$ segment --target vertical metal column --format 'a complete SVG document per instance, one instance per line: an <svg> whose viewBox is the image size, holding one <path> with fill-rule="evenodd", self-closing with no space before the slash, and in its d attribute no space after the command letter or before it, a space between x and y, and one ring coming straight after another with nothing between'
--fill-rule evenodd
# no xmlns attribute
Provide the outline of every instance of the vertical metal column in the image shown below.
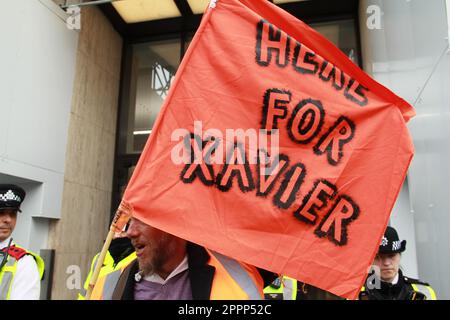
<svg viewBox="0 0 450 320"><path fill-rule="evenodd" d="M40 249L40 256L44 261L45 265L45 269L43 278L41 281L41 285L40 300L51 300L51 294L53 275L54 265L55 249Z"/></svg>

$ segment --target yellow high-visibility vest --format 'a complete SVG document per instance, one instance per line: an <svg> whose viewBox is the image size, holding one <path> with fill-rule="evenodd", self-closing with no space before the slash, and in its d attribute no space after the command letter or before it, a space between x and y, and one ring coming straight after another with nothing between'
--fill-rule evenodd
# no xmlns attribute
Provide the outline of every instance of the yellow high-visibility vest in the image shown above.
<svg viewBox="0 0 450 320"><path fill-rule="evenodd" d="M210 300L262 300L264 296L263 291L263 281L256 268L242 263L213 251L207 250L210 256L210 258L207 264L214 267L215 269L210 295ZM112 299L113 294L121 275L128 266L124 265L119 270L111 271L99 278L93 290L91 300L108 300Z"/></svg>
<svg viewBox="0 0 450 320"><path fill-rule="evenodd" d="M418 293L422 295L421 297L425 296L426 301L427 300L437 300L437 297L435 292L433 288L429 285L428 284L417 281L413 281L409 282L405 282L411 287L415 293ZM363 286L360 291L360 296L359 298L363 297L367 297L367 291L365 286ZM417 298L419 297L414 294L413 295L410 300L422 300L422 298Z"/></svg>
<svg viewBox="0 0 450 320"><path fill-rule="evenodd" d="M13 280L16 275L17 269L18 260L14 257L10 255L8 255L7 261L0 272L0 300L9 300L10 298L12 284ZM16 247L22 249L26 251L26 255L31 255L35 259L41 280L44 274L45 266L44 260L37 254L17 245L13 245Z"/></svg>
<svg viewBox="0 0 450 320"><path fill-rule="evenodd" d="M125 258L120 261L114 266L114 260L109 251L107 251L104 262L99 274L99 278L109 273L119 270L123 267L127 265L136 258L136 254L137 253L133 252ZM79 292L78 296L78 300L84 300L89 286L89 283L91 279L97 263L100 253L98 253L93 259L90 270L86 279L84 285L83 289Z"/></svg>

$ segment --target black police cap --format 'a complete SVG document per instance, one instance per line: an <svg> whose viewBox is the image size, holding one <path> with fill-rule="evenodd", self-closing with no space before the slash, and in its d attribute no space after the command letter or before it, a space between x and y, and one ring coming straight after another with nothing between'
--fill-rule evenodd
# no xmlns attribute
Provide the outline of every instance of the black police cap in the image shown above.
<svg viewBox="0 0 450 320"><path fill-rule="evenodd" d="M16 209L21 213L20 206L24 199L26 194L25 190L20 187L16 185L8 184L0 184L0 209Z"/></svg>
<svg viewBox="0 0 450 320"><path fill-rule="evenodd" d="M379 247L379 251L378 252L383 254L396 253L400 253L406 250L406 240L404 240L400 241L397 231L392 227L388 226L382 239Z"/></svg>

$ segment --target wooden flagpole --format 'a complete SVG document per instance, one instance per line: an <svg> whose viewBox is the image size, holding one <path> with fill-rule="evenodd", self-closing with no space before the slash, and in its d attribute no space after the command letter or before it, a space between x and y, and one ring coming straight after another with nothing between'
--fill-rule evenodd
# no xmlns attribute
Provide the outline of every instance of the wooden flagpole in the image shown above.
<svg viewBox="0 0 450 320"><path fill-rule="evenodd" d="M86 300L90 300L91 295L96 283L106 255L112 240L115 233L121 232L131 217L132 207L122 201L117 210L114 218L112 222L106 239L100 254L93 273L92 277L91 277L86 295Z"/></svg>

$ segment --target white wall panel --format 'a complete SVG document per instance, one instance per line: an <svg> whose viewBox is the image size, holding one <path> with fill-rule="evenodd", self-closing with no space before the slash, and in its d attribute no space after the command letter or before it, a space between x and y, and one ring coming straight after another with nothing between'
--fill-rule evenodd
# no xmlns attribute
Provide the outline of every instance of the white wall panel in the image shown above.
<svg viewBox="0 0 450 320"><path fill-rule="evenodd" d="M14 1L2 1L2 9L0 13L0 36L2 47L0 54L0 183L14 182L23 186L28 192L24 205L23 215L19 217L21 222L16 228L14 235L22 245L39 248L46 244L46 222L40 218L60 218L65 158L75 70L78 33L66 27L66 14L50 0L16 0Z"/></svg>
<svg viewBox="0 0 450 320"><path fill-rule="evenodd" d="M441 299L450 299L450 279L447 274L450 269L450 234L447 230L450 226L450 198L448 182L450 181L450 56L447 52L448 44L448 26L444 0L361 0L360 5L360 24L364 67L373 77L410 102L416 108L417 116L410 121L409 126L415 146L415 155L409 171L409 186L410 208L401 205L402 200L401 196L395 208L412 209L411 214L405 211L393 214L391 222L407 232L407 237L411 236L411 215L414 222L414 233L417 258L418 276L425 281L430 282ZM370 5L378 5L381 9L381 28L370 30L366 24L368 16L365 9ZM412 264L413 260L409 259L407 264Z"/></svg>

